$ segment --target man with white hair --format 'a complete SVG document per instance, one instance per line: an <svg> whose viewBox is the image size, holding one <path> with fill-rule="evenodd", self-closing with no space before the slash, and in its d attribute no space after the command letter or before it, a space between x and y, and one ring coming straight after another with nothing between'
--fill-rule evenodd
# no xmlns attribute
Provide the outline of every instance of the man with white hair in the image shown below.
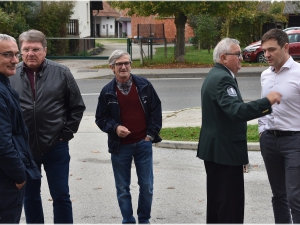
<svg viewBox="0 0 300 225"><path fill-rule="evenodd" d="M1 120L0 127L0 224L13 223L19 223L21 215L26 182L29 179L39 179L41 176L31 154L28 143L28 131L23 119L22 112L19 101L19 97L16 91L11 88L8 77L14 75L16 71L16 66L19 61L20 54L15 38L5 34L0 34L0 122Z"/></svg>
<svg viewBox="0 0 300 225"><path fill-rule="evenodd" d="M243 165L248 164L247 143L247 121L272 113L271 105L275 103L280 103L281 95L277 92L270 92L265 98L247 103L244 103L235 78L236 73L241 69L242 56L239 41L229 38L225 38L218 43L213 52L213 57L215 64L206 77L201 89L202 115L202 125L198 147L197 156L204 161L207 177L207 223L243 223L244 217L244 188Z"/></svg>

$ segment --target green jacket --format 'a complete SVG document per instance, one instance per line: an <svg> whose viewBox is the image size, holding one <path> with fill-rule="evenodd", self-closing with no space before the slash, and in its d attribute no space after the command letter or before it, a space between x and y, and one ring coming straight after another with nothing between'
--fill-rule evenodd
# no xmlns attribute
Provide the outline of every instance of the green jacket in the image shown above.
<svg viewBox="0 0 300 225"><path fill-rule="evenodd" d="M233 78L229 70L217 62L205 78L201 91L202 111L202 126L200 134L197 155L201 159L214 162L220 164L235 166L240 165L244 165L248 163L247 141L247 122L245 122L265 115L271 113L271 105L268 99L266 98L261 99L247 103L244 103L237 84Z"/></svg>

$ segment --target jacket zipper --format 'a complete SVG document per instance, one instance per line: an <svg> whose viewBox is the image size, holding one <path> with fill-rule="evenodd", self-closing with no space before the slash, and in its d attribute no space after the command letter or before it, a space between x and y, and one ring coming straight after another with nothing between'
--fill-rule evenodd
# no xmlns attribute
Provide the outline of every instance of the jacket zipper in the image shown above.
<svg viewBox="0 0 300 225"><path fill-rule="evenodd" d="M118 135L118 144L117 155L119 152L119 150L121 139ZM117 108L119 108L118 112L118 116L121 123L122 123L120 115L120 107ZM114 98L115 96L117 103L118 101L117 92L116 90L115 94ZM119 103L118 104L119 106Z"/></svg>
<svg viewBox="0 0 300 225"><path fill-rule="evenodd" d="M144 112L145 114L146 117L146 114L143 103L140 97L139 92L137 87L136 86L137 93L141 104Z"/></svg>
<svg viewBox="0 0 300 225"><path fill-rule="evenodd" d="M37 129L36 120L36 93L37 95L36 86L37 86L36 83L37 82L36 79L36 72L34 72L34 91L33 102L33 106L34 122L35 135L37 146L41 155L43 155L42 150L41 152L39 144L38 139Z"/></svg>

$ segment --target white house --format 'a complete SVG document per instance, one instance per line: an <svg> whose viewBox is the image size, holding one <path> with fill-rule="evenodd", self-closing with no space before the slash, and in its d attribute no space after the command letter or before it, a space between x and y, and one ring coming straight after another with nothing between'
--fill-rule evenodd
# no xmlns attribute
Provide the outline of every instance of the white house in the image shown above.
<svg viewBox="0 0 300 225"><path fill-rule="evenodd" d="M94 18L92 14L93 10L99 11L103 10L103 6L102 1L94 1L78 0L73 2L76 4L74 4L73 13L71 16L70 21L68 25L68 29L69 29L68 35L80 37L80 38L87 37L95 37L95 33L94 31L96 30Z"/></svg>
<svg viewBox="0 0 300 225"><path fill-rule="evenodd" d="M116 23L116 19L120 16L118 12L114 9L110 7L110 5L106 2L104 1L102 2L103 6L103 10L93 10L93 14L95 27L95 36L98 37L116 37L116 29L117 31Z"/></svg>
<svg viewBox="0 0 300 225"><path fill-rule="evenodd" d="M90 1L75 1L75 4L73 10L74 12L70 19L72 20L70 21L75 23L73 24L76 26L75 24L78 23L78 32L77 34L80 38L85 37L90 37L91 33L90 11ZM75 21L73 20L77 21L78 22L73 22Z"/></svg>

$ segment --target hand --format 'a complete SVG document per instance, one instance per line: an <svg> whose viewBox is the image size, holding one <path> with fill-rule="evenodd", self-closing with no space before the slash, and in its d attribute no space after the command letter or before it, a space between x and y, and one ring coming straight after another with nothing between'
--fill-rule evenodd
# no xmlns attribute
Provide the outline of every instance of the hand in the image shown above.
<svg viewBox="0 0 300 225"><path fill-rule="evenodd" d="M144 139L146 141L151 141L151 139L150 138L146 136Z"/></svg>
<svg viewBox="0 0 300 225"><path fill-rule="evenodd" d="M272 106L275 102L276 103L280 104L280 103L282 95L280 93L273 91L271 92L266 96L270 102Z"/></svg>
<svg viewBox="0 0 300 225"><path fill-rule="evenodd" d="M116 128L116 132L118 136L124 138L131 133L126 127L120 125Z"/></svg>
<svg viewBox="0 0 300 225"><path fill-rule="evenodd" d="M19 189L20 189L25 185L26 181L26 179L23 183L19 184L15 183L16 187Z"/></svg>

